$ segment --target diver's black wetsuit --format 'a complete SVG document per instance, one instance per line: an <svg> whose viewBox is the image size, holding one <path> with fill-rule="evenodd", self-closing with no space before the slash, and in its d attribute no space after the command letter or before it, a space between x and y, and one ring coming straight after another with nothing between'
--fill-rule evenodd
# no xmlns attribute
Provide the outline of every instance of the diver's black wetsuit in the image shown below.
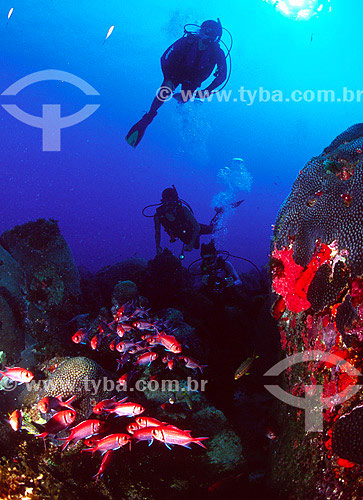
<svg viewBox="0 0 363 500"><path fill-rule="evenodd" d="M173 210L173 220L170 220L167 216L170 210L166 209L165 205L162 205L156 209L156 213L155 215L164 229L171 238L177 238L187 245L191 243L195 224L198 224L192 212L186 207L181 204L178 204ZM203 224L199 224L199 234L194 243L193 248L198 249L199 247L199 236L204 235L212 234L214 229L214 225L213 223L216 217L215 216L209 225Z"/></svg>
<svg viewBox="0 0 363 500"><path fill-rule="evenodd" d="M216 88L224 82L227 76L227 68L225 54L217 42L212 42L204 51L198 48L199 39L197 35L189 34L175 41L166 51L161 58L161 65L165 80L171 81L175 89L180 83L183 90L195 91L201 84L205 80L210 76L215 66L217 66L217 71L216 78L213 82L213 87Z"/></svg>

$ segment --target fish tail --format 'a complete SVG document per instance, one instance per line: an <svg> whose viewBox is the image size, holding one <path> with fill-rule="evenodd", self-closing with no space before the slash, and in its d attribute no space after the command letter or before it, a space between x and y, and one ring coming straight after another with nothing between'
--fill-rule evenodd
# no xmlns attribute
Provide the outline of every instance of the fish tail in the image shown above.
<svg viewBox="0 0 363 500"><path fill-rule="evenodd" d="M37 435L34 437L39 437L43 438L44 446L45 450L46 448L46 442L45 437L49 434L46 432L41 433L43 434Z"/></svg>
<svg viewBox="0 0 363 500"><path fill-rule="evenodd" d="M66 443L64 444L61 451L64 451L67 447L71 441L72 440L68 440L68 438L64 438L67 439Z"/></svg>
<svg viewBox="0 0 363 500"><path fill-rule="evenodd" d="M196 438L191 442L193 442L206 449L206 446L200 441L205 440L210 438L208 437L198 437L200 438Z"/></svg>
<svg viewBox="0 0 363 500"><path fill-rule="evenodd" d="M77 397L77 395L75 395L73 396L64 402L65 404L69 404L73 402Z"/></svg>
<svg viewBox="0 0 363 500"><path fill-rule="evenodd" d="M75 410L71 404L77 397L77 395L75 395L73 396L67 400L63 402L62 401L62 406L68 408L73 411L75 411Z"/></svg>
<svg viewBox="0 0 363 500"><path fill-rule="evenodd" d="M95 484L97 484L98 479L103 475L98 473L97 473L90 479L95 479Z"/></svg>

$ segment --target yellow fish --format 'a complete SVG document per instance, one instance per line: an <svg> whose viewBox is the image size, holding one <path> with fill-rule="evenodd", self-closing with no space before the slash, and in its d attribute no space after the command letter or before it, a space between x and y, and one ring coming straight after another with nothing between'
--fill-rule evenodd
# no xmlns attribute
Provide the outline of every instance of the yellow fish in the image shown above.
<svg viewBox="0 0 363 500"><path fill-rule="evenodd" d="M236 371L234 377L235 380L237 380L244 375L249 375L248 371L255 359L256 359L260 356L258 356L257 357L255 353L251 357L247 358L239 367Z"/></svg>

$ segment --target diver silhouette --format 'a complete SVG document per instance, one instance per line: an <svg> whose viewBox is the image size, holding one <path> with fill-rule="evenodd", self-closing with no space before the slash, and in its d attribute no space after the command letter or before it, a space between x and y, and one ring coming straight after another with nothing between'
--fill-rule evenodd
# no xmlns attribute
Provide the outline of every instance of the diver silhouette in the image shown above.
<svg viewBox="0 0 363 500"><path fill-rule="evenodd" d="M158 110L164 102L170 99L171 95L180 103L185 103L193 97L196 90L205 80L209 78L216 66L215 78L206 89L198 91L198 97L202 99L207 97L227 80L227 57L229 57L233 42L231 36L231 47L227 49L227 56L220 46L223 29L219 19L218 22L211 20L204 21L197 32L190 32L184 27L184 36L172 44L164 53L161 58L161 65L164 79L158 93L154 99L149 111L131 128L126 137L126 141L133 147L137 147L143 137L146 130L157 114ZM181 92L172 94L179 85L181 85Z"/></svg>

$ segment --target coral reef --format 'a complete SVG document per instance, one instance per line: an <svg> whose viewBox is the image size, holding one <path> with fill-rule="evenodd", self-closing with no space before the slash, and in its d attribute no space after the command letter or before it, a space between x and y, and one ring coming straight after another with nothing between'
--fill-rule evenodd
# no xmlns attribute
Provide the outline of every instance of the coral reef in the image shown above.
<svg viewBox="0 0 363 500"><path fill-rule="evenodd" d="M93 412L92 407L99 401L114 394L106 391L103 384L104 380L107 376L107 372L99 365L94 361L85 357L73 357L66 359L59 359L57 368L52 372L46 380L41 380L38 386L34 385L31 390L25 389L22 397L23 401L23 410L27 411L36 403L45 396L57 396L62 395L64 400L76 395L77 397L74 403L78 413L78 418L86 418Z"/></svg>
<svg viewBox="0 0 363 500"><path fill-rule="evenodd" d="M305 385L322 387L324 432L320 435L303 431L304 414L302 410L291 409L288 413L279 406L280 422L284 427L284 434L274 454L273 479L289 496L300 500L349 499L362 497L363 460L362 421L361 407L363 399L363 391L353 391L357 382L357 373L362 370L363 338L363 289L362 285L363 263L363 231L362 220L363 198L361 189L363 178L363 125L359 124L352 127L339 136L320 156L314 158L301 170L289 196L280 209L275 226L271 252L272 289L275 298L271 313L278 322L282 348L286 356L308 351L318 351L325 357L289 368L283 378L286 390L296 396L304 397Z"/></svg>
<svg viewBox="0 0 363 500"><path fill-rule="evenodd" d="M1 313L14 314L19 330L13 325L1 344L11 362L32 371L35 379L25 387L20 385L10 392L1 391L1 409L4 414L22 409L22 428L16 432L5 422L0 431L0 497L46 499L114 498L159 500L163 498L178 500L204 498L211 487L218 499L219 483L230 489L237 485L257 499L256 490L261 484L254 477L264 477L264 473L256 472L255 457L269 445L263 434L256 445L253 427L260 414L259 401L253 408L245 406L232 416L238 406L231 402L234 389L233 373L242 356L249 356L257 336L252 317L261 306L250 308L247 299L240 305L218 311L213 301L191 290L190 277L177 258L167 251L147 264L140 259L130 259L93 274L83 272L81 297L79 293L79 278L72 258L55 221L38 220L15 228L1 236L6 264L0 271L0 282L6 290L0 289ZM36 404L45 396L62 396L63 401L76 395L72 404L77 413L74 426L87 418L104 420L108 432L124 432L129 419L108 414L92 414L94 404L113 395L120 399L126 396L145 408L145 414L183 429L191 429L192 436L209 437L205 442L207 450L195 445L188 449L175 445L171 451L155 439L153 446L133 441L131 453L127 447L113 451L115 458L103 477L96 482L92 480L101 465L101 456L79 453L86 443L73 443L63 452L61 440L70 432L63 429L46 437L46 448L39 436L54 415L40 413ZM271 345L264 339L269 318L261 317L258 352L266 351L271 360ZM137 382L166 383L165 387L138 389ZM190 382L208 381L206 389L189 389ZM169 382L178 382L178 387L169 386ZM148 358L153 351L159 356Z"/></svg>
<svg viewBox="0 0 363 500"><path fill-rule="evenodd" d="M78 310L80 294L80 277L72 255L68 246L60 232L57 222L53 220L40 219L16 227L3 233L0 238L0 243L20 267L26 279L27 322L30 332L35 324L41 320L49 322L54 334L58 333L59 319L65 321L75 315ZM41 313L46 310L46 314Z"/></svg>
<svg viewBox="0 0 363 500"><path fill-rule="evenodd" d="M292 188L291 193L279 211L275 225L274 239L277 249L293 246L293 258L296 264L305 267L311 260L316 248L317 239L322 244L329 245L334 241L338 241L338 251L347 250L347 262L354 277L363 273L363 255L361 251L363 244L363 227L361 223L361 217L363 206L363 197L361 188L363 181L363 164L362 160L363 146L363 128L361 124L351 127L334 141L321 155L310 160L300 172Z"/></svg>
<svg viewBox="0 0 363 500"><path fill-rule="evenodd" d="M25 277L21 267L4 248L0 246L0 347L6 351L9 362L14 361L19 358L20 353L24 347L25 338L23 326L26 306L24 298L25 292Z"/></svg>

